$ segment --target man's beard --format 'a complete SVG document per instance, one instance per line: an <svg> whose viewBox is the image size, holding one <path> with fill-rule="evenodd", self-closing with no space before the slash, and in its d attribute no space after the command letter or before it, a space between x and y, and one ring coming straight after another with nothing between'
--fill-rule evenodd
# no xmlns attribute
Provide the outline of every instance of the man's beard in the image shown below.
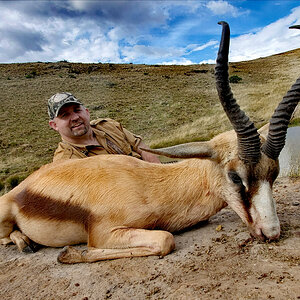
<svg viewBox="0 0 300 300"><path fill-rule="evenodd" d="M82 128L77 130L76 128L72 130L73 135L76 137L80 137L84 135L88 132L88 130L87 126L85 126Z"/></svg>

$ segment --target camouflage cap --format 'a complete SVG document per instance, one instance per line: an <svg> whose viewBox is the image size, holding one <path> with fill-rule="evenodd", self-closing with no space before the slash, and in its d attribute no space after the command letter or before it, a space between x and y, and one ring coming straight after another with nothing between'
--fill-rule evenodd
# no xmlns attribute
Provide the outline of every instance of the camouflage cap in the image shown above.
<svg viewBox="0 0 300 300"><path fill-rule="evenodd" d="M72 103L76 103L80 105L84 105L81 102L70 93L66 92L61 92L63 93L58 93L52 96L48 101L48 114L50 119L52 120L56 117L58 116L59 111L65 104Z"/></svg>

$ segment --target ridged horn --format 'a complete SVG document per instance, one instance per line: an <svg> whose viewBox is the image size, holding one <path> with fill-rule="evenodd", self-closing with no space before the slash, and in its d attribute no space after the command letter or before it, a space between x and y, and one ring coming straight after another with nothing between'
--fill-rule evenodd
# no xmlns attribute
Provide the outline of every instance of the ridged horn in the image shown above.
<svg viewBox="0 0 300 300"><path fill-rule="evenodd" d="M279 156L279 155L285 144L286 135L289 123L294 110L299 102L300 98L300 76L296 82L287 93L279 104L271 118L270 122L269 131L266 142L262 145L262 151L270 158L276 160ZM300 29L300 25L289 26L290 29Z"/></svg>
<svg viewBox="0 0 300 300"><path fill-rule="evenodd" d="M292 25L294 26L290 26L289 29L300 29L300 25Z"/></svg>
<svg viewBox="0 0 300 300"><path fill-rule="evenodd" d="M260 158L260 141L259 134L253 123L240 108L233 96L229 82L228 64L228 60L230 37L230 30L229 25L223 21L218 23L218 24L222 25L222 35L217 58L215 70L216 85L220 101L237 135L238 143L238 151L240 159L246 163L253 164L257 163Z"/></svg>
<svg viewBox="0 0 300 300"><path fill-rule="evenodd" d="M189 142L191 143L187 143L158 149L150 149L142 148L140 147L141 150L149 152L158 155L160 155L173 158L179 158L183 159L188 158L215 158L215 154L213 150L207 142Z"/></svg>

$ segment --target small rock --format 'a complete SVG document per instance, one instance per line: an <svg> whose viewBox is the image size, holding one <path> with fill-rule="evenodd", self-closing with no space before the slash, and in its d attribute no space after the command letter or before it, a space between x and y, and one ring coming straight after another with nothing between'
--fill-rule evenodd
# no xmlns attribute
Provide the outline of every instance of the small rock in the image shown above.
<svg viewBox="0 0 300 300"><path fill-rule="evenodd" d="M216 232L217 230L218 232L223 230L223 226L222 225L218 225L216 228Z"/></svg>

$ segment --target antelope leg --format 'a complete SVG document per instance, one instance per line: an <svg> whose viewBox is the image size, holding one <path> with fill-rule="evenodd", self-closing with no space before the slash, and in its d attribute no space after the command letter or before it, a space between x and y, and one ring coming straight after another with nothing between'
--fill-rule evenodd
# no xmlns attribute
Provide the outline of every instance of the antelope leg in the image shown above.
<svg viewBox="0 0 300 300"><path fill-rule="evenodd" d="M93 241L93 248L89 248L88 250L80 251L68 246L64 248L58 257L58 261L62 263L66 263L93 262L103 260L131 257L147 256L154 255L164 256L171 252L175 248L175 244L173 235L166 231L150 230L127 228L119 228L112 231L110 236L106 240L104 246L102 242ZM101 247L95 247L98 243Z"/></svg>
<svg viewBox="0 0 300 300"><path fill-rule="evenodd" d="M18 230L16 230L11 233L9 238L10 238L13 243L17 246L20 252L32 253L37 251L36 250L30 239L20 231Z"/></svg>

